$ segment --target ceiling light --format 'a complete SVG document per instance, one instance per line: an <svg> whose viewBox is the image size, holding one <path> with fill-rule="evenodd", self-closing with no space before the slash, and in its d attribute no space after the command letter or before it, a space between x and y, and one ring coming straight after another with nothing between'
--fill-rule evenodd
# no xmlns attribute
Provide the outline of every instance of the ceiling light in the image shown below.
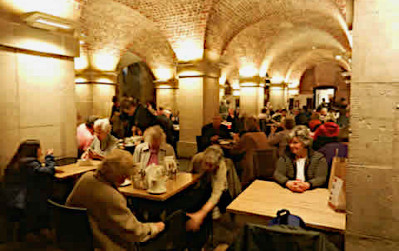
<svg viewBox="0 0 399 251"><path fill-rule="evenodd" d="M73 30L74 27L72 22L58 17L43 13L39 12L31 12L23 15L22 18L27 24L33 27L42 29L51 30L63 30L68 31Z"/></svg>
<svg viewBox="0 0 399 251"><path fill-rule="evenodd" d="M342 58L342 56L340 55L336 55L335 58L337 60L341 60Z"/></svg>

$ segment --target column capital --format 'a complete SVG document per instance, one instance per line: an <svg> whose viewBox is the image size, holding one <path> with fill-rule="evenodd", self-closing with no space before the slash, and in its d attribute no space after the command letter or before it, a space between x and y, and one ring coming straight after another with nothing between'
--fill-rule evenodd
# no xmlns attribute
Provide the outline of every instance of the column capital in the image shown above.
<svg viewBox="0 0 399 251"><path fill-rule="evenodd" d="M280 83L276 83L274 84L272 83L270 84L270 88L276 87L283 88L287 88L288 86L288 84L284 82Z"/></svg>
<svg viewBox="0 0 399 251"><path fill-rule="evenodd" d="M175 78L171 78L173 79L165 80L155 80L154 82L156 90L157 89L178 89L178 80Z"/></svg>
<svg viewBox="0 0 399 251"><path fill-rule="evenodd" d="M83 69L85 70L75 71L76 80L75 78L75 83L86 84L108 84L115 85L117 82L117 77L118 73L115 71L103 71L92 69Z"/></svg>
<svg viewBox="0 0 399 251"><path fill-rule="evenodd" d="M240 87L264 87L265 79L264 77L257 76L253 76L251 77L239 77Z"/></svg>
<svg viewBox="0 0 399 251"><path fill-rule="evenodd" d="M200 60L184 62L179 62L177 66L177 75L179 78L196 77L200 77L219 78L221 74L219 64L210 60L204 59Z"/></svg>

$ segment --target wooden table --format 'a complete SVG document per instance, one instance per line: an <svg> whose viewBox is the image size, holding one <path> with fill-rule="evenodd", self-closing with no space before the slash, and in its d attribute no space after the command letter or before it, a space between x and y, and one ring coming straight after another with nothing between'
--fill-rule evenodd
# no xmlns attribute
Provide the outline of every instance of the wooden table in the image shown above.
<svg viewBox="0 0 399 251"><path fill-rule="evenodd" d="M126 196L141 198L151 200L160 201L164 201L168 199L174 195L182 191L191 185L197 182L200 178L200 174L196 174L180 172L176 176L176 180L168 180L166 184L167 192L162 194L151 194L144 190L134 188L132 184L128 186L122 187L119 188L119 191Z"/></svg>
<svg viewBox="0 0 399 251"><path fill-rule="evenodd" d="M271 182L256 180L244 191L227 207L227 211L236 214L238 222L248 222L258 224L266 224L270 219L275 217L278 210L283 209L287 209L293 214L300 216L309 227L331 231L344 232L346 223L346 214L336 212L327 205L329 195L329 191L321 188L307 191L303 193L295 193L283 188L275 182Z"/></svg>
<svg viewBox="0 0 399 251"><path fill-rule="evenodd" d="M56 166L57 171L62 171L56 173L55 176L58 179L64 179L72 177L77 176L86 172L91 171L97 169L101 161L96 160L92 160L92 165L88 166L81 166L77 163L61 166Z"/></svg>

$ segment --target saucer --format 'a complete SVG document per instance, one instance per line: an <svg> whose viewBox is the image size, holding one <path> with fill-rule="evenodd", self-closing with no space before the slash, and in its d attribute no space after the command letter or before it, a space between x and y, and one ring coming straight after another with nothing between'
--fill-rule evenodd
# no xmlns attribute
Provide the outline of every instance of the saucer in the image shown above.
<svg viewBox="0 0 399 251"><path fill-rule="evenodd" d="M160 190L154 190L148 189L147 192L151 194L161 194L166 193L167 190L166 189Z"/></svg>

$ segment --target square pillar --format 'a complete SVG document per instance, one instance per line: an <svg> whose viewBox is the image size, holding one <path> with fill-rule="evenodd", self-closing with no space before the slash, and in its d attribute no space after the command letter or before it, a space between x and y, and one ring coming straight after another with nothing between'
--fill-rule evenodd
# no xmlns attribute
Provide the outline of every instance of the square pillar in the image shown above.
<svg viewBox="0 0 399 251"><path fill-rule="evenodd" d="M204 61L180 64L178 67L179 94L177 100L179 112L180 126L180 139L178 143L178 155L181 157L191 157L197 152L196 137L201 135L201 128L206 124L211 122L213 116L218 113L219 105L219 85L218 81L219 75L219 69L208 62Z"/></svg>
<svg viewBox="0 0 399 251"><path fill-rule="evenodd" d="M346 250L352 251L373 250L399 250L399 244L399 140L399 71L397 70L399 62L399 25L399 5L398 1L378 0L369 0L367 1L355 1L355 8L353 36L353 67L351 88L351 125L352 133L350 138L349 165L347 173L347 214Z"/></svg>

